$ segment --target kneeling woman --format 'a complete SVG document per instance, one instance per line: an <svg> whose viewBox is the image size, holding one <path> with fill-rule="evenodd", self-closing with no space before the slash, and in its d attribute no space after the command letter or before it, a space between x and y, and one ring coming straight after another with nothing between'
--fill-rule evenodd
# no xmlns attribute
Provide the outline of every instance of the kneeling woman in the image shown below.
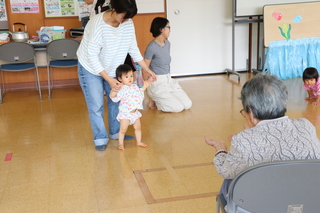
<svg viewBox="0 0 320 213"><path fill-rule="evenodd" d="M178 83L176 79L172 79L170 73L170 64L171 60L170 51L170 42L167 40L170 34L170 26L169 22L166 18L158 17L153 20L150 30L154 38L149 44L146 50L144 57L145 62L156 75L158 80L154 82L147 89L147 93L151 99L149 103L149 108L156 108L159 110L166 112L180 112L186 109L191 108L192 102L188 96L181 87Z"/></svg>

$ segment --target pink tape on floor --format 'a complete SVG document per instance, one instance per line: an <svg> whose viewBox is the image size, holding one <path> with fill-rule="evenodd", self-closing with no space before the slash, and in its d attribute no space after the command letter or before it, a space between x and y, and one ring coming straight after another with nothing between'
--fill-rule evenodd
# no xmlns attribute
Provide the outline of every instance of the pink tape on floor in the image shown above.
<svg viewBox="0 0 320 213"><path fill-rule="evenodd" d="M3 161L11 161L13 153L10 153L6 154L5 160Z"/></svg>

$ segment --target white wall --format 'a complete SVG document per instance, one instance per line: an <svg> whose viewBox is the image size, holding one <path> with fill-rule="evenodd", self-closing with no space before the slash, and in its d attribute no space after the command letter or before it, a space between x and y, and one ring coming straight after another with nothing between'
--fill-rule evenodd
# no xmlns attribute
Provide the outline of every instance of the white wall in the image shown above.
<svg viewBox="0 0 320 213"><path fill-rule="evenodd" d="M144 13L159 13L164 12L164 1L166 0L136 0L136 3L138 8L138 12L139 14Z"/></svg>
<svg viewBox="0 0 320 213"><path fill-rule="evenodd" d="M195 1L191 0L167 0L167 16L171 25L171 34L169 39L171 42L171 54L172 58L171 69L171 74L175 76L220 73L225 72L225 68L232 68L232 4L231 0L199 0ZM242 24L236 26L235 70L242 71L247 69L248 47L248 24ZM177 16L175 13L178 9L179 13Z"/></svg>
<svg viewBox="0 0 320 213"><path fill-rule="evenodd" d="M171 25L171 34L169 38L171 42L171 54L172 58L171 69L171 74L174 76L195 75L199 74L224 73L226 68L232 68L232 0L165 0L137 0L139 13L143 13L164 12L164 1L166 1L167 9L166 7L167 16ZM236 40L235 45L235 71L243 71L247 69L248 51L248 24L237 24L235 31ZM179 9L179 15L174 14ZM254 66L256 60L253 60Z"/></svg>

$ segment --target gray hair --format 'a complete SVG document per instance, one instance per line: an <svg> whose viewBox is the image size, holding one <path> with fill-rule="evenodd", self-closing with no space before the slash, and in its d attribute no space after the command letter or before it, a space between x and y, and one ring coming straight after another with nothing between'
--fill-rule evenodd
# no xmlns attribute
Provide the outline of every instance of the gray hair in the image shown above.
<svg viewBox="0 0 320 213"><path fill-rule="evenodd" d="M286 106L288 97L288 93L286 87L282 81L276 77L272 75L268 74L262 74L258 74L247 82L244 85L241 91L241 99L244 110L248 113L251 111L256 118L260 120L273 119L283 117L287 111Z"/></svg>

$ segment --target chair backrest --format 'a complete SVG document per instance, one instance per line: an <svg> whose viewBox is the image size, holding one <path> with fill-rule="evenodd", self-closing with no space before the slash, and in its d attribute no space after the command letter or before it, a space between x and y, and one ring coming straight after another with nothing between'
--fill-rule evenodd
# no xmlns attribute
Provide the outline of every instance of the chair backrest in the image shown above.
<svg viewBox="0 0 320 213"><path fill-rule="evenodd" d="M35 60L35 51L33 46L27 43L21 42L8 42L10 43L5 43L1 45L0 46L0 60L9 63L23 63L31 60Z"/></svg>
<svg viewBox="0 0 320 213"><path fill-rule="evenodd" d="M47 50L46 48L48 60L49 59L52 58L54 59L61 60L67 60L77 58L76 52L80 44L79 41L72 39L59 39L51 41L47 46Z"/></svg>
<svg viewBox="0 0 320 213"><path fill-rule="evenodd" d="M236 177L232 182L229 189L228 200L228 213L272 213L297 213L295 212L304 213L319 212L320 200L320 160L299 160L295 161L283 161L260 164L247 169Z"/></svg>

